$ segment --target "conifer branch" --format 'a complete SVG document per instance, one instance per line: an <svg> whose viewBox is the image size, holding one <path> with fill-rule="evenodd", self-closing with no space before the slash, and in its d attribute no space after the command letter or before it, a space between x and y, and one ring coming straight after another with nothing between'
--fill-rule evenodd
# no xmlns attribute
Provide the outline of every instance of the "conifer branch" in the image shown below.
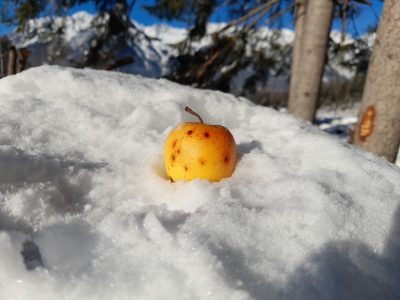
<svg viewBox="0 0 400 300"><path fill-rule="evenodd" d="M249 11L246 15L234 20L230 22L217 33L221 33L225 31L230 28L230 27L235 26L246 21L256 15L268 9L274 4L280 1L281 0L271 0L266 3L260 6L258 6Z"/></svg>

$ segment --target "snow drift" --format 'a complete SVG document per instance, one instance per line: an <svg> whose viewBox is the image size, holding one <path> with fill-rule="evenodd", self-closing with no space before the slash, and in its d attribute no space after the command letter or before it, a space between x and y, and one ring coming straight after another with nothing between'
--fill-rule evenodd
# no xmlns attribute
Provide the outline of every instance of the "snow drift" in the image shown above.
<svg viewBox="0 0 400 300"><path fill-rule="evenodd" d="M347 145L310 125L278 112L223 93L192 89L166 81L101 71L79 70L46 66L0 79L0 299L379 299L398 299L400 295L400 172L397 166ZM186 104L199 112L207 122L227 126L237 141L240 159L232 177L217 183L201 181L171 183L165 176L162 157L163 142L170 130L179 123L192 118L182 111Z"/></svg>

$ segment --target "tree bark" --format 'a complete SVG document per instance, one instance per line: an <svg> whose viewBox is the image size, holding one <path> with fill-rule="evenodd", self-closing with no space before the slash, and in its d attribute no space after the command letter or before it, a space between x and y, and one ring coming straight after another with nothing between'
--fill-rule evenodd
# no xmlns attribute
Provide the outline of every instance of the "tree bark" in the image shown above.
<svg viewBox="0 0 400 300"><path fill-rule="evenodd" d="M5 76L4 69L3 49L2 44L3 42L1 38L0 39L0 79L4 77Z"/></svg>
<svg viewBox="0 0 400 300"><path fill-rule="evenodd" d="M400 36L400 0L385 0L384 7L374 46L373 54L370 62L362 99L362 104L359 115L358 122L353 139L354 143L380 156L384 156L389 162L395 162L400 143Z"/></svg>
<svg viewBox="0 0 400 300"><path fill-rule="evenodd" d="M292 53L291 71L291 75L289 91L289 107L295 103L293 100L290 100L290 97L295 95L295 92L298 87L298 80L300 76L299 72L301 71L301 51L302 49L301 44L303 36L306 17L306 10L307 0L295 0L296 5L295 10L295 36Z"/></svg>
<svg viewBox="0 0 400 300"><path fill-rule="evenodd" d="M326 60L326 54L329 36L334 10L334 0L308 0L307 5L307 10L303 33L301 35L301 51L300 58L293 57L299 61L297 66L295 61L295 73L292 73L289 101L288 105L290 113L297 117L310 121L314 121L317 105L322 77Z"/></svg>
<svg viewBox="0 0 400 300"><path fill-rule="evenodd" d="M26 48L20 48L22 49L18 49L17 54L16 73L19 73L25 70L26 69L29 56L32 53Z"/></svg>
<svg viewBox="0 0 400 300"><path fill-rule="evenodd" d="M16 74L16 70L17 54L16 48L14 46L10 46L8 50L7 61L7 75L12 75Z"/></svg>

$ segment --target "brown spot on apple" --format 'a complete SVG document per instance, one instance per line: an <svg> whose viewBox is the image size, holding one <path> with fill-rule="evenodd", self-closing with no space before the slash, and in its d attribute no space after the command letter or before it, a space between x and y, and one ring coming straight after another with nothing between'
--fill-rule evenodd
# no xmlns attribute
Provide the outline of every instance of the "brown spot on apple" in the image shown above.
<svg viewBox="0 0 400 300"><path fill-rule="evenodd" d="M193 130L188 130L187 133L188 135L192 135L193 134Z"/></svg>
<svg viewBox="0 0 400 300"><path fill-rule="evenodd" d="M204 135L205 138L209 138L210 136L211 135L207 132L205 132Z"/></svg>

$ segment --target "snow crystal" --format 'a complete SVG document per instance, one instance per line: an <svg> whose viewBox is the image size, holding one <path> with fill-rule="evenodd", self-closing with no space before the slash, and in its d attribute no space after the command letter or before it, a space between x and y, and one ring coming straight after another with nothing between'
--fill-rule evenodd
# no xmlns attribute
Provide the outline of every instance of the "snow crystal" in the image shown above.
<svg viewBox="0 0 400 300"><path fill-rule="evenodd" d="M248 100L217 92L193 89L166 81L102 71L82 70L45 66L0 79L0 270L0 299L384 299L398 299L400 272L400 173L398 167L329 136L319 129L286 114L251 104ZM199 180L172 183L167 179L163 165L163 143L170 130L179 123L194 119L182 111L186 105L202 115L205 122L224 125L232 131L238 145L239 161L233 176L217 183Z"/></svg>

